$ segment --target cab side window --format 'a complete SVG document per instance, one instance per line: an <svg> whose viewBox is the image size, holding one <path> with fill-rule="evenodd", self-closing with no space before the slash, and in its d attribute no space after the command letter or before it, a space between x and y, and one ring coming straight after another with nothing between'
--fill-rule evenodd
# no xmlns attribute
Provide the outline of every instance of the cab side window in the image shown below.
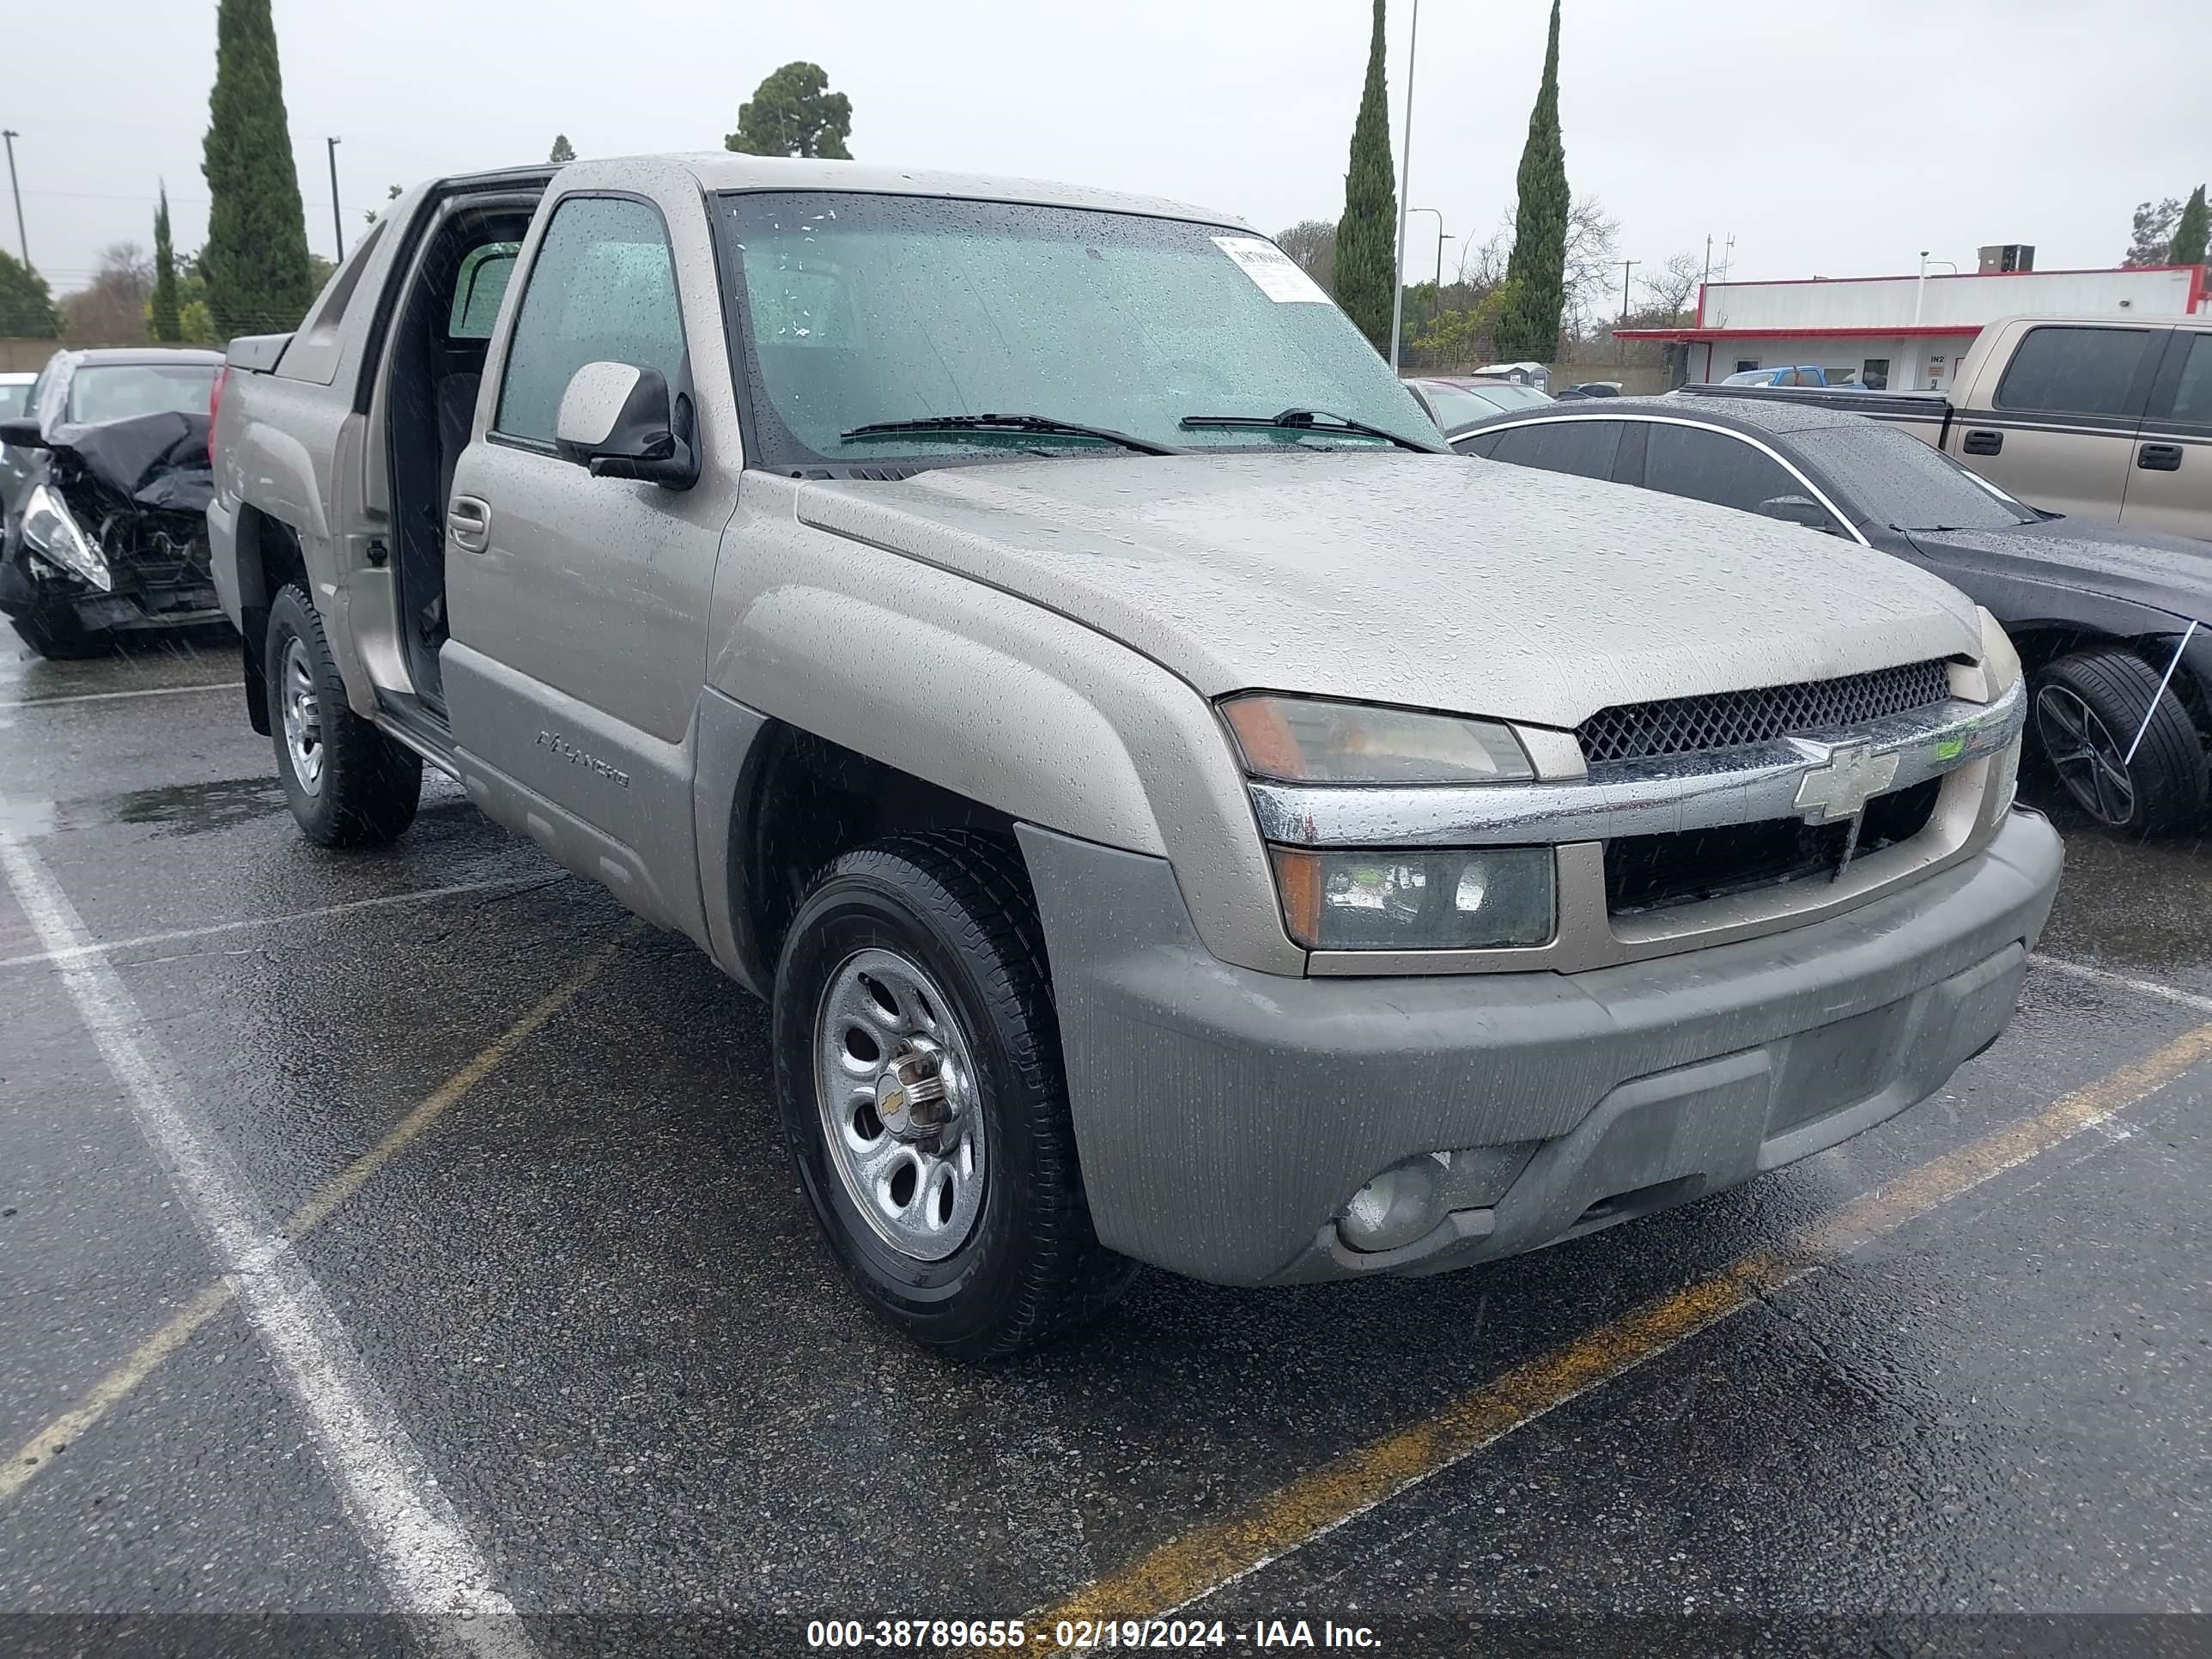
<svg viewBox="0 0 2212 1659"><path fill-rule="evenodd" d="M553 441L561 400L574 374L586 363L605 360L659 370L673 394L683 386L685 349L670 243L659 212L640 201L604 198L570 198L557 208L532 264L512 337L494 429L502 436L550 447Z"/></svg>
<svg viewBox="0 0 2212 1659"><path fill-rule="evenodd" d="M1727 434L1693 428L1654 423L1648 433L1644 483L1649 489L1755 513L1764 501L1787 496L1808 496L1808 488L1779 463L1744 441Z"/></svg>
<svg viewBox="0 0 2212 1659"><path fill-rule="evenodd" d="M2146 350L2155 337L2152 330L2085 326L2040 326L2027 332L2005 370L1994 401L1998 409L2125 416L2141 412L2132 391Z"/></svg>

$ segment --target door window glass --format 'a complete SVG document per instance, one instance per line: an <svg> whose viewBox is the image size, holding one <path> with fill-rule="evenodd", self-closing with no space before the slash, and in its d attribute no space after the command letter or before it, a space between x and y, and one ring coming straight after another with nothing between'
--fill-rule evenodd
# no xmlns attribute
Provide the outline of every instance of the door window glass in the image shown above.
<svg viewBox="0 0 2212 1659"><path fill-rule="evenodd" d="M1666 424L1653 424L1648 433L1645 478L1647 488L1747 511L1756 511L1763 501L1780 497L1808 495L1807 487L1772 459L1740 439L1721 433Z"/></svg>
<svg viewBox="0 0 2212 1659"><path fill-rule="evenodd" d="M1553 421L1509 429L1501 434L1492 458L1511 464L1598 479L1610 478L1619 444L1621 422L1611 420L1578 419Z"/></svg>
<svg viewBox="0 0 2212 1659"><path fill-rule="evenodd" d="M471 251L463 259L457 278L454 299L447 331L448 339L488 340L514 270L520 246L516 241L487 243Z"/></svg>
<svg viewBox="0 0 2212 1659"><path fill-rule="evenodd" d="M2130 394L2145 350L2154 336L2151 331L2082 326L2047 326L2031 329L2023 338L2002 378L1994 402L2001 409L2121 416L2136 412Z"/></svg>
<svg viewBox="0 0 2212 1659"><path fill-rule="evenodd" d="M671 250L659 213L643 203L621 199L576 197L559 205L538 250L513 332L495 428L501 434L549 444L554 437L560 402L574 372L588 362L609 361L659 370L673 392L682 381L684 346Z"/></svg>
<svg viewBox="0 0 2212 1659"><path fill-rule="evenodd" d="M1860 374L1860 384L1870 390L1886 390L1890 368L1890 360L1886 358L1877 359L1870 358L1863 361Z"/></svg>
<svg viewBox="0 0 2212 1659"><path fill-rule="evenodd" d="M2171 416L2173 421L2212 423L2212 333L2199 333L2191 340L2183 370L2175 392Z"/></svg>

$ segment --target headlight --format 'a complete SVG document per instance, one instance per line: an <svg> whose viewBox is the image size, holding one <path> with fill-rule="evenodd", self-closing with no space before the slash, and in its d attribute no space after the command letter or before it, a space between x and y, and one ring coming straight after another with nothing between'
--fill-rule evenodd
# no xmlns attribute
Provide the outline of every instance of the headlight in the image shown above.
<svg viewBox="0 0 2212 1659"><path fill-rule="evenodd" d="M1234 697L1220 705L1249 770L1255 776L1286 782L1387 785L1450 784L1527 781L1535 776L1526 753L1510 729L1494 722L1382 707L1265 694Z"/></svg>
<svg viewBox="0 0 2212 1659"><path fill-rule="evenodd" d="M105 593L112 588L109 567L94 540L82 530L57 491L43 483L34 486L26 498L23 519L23 534L26 544L52 566L79 577Z"/></svg>
<svg viewBox="0 0 2212 1659"><path fill-rule="evenodd" d="M1554 855L1548 847L1411 852L1272 850L1286 921L1292 938L1310 949L1431 951L1534 946L1548 943L1554 931Z"/></svg>

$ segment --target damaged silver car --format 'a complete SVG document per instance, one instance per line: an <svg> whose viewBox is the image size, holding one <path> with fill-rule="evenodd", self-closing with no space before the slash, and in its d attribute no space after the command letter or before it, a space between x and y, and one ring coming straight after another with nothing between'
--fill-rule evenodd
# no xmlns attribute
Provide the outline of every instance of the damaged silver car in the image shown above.
<svg viewBox="0 0 2212 1659"><path fill-rule="evenodd" d="M209 452L210 405L222 359L217 353L178 348L59 351L40 374L23 415L0 421L0 446L5 446L4 541L0 541L0 611L33 649L47 657L82 654L127 633L204 626L224 621L210 580L205 510L213 489Z"/></svg>

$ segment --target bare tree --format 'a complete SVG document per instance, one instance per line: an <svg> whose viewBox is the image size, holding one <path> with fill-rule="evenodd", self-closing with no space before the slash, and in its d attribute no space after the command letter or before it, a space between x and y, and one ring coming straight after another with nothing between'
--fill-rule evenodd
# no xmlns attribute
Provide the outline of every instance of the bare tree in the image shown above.
<svg viewBox="0 0 2212 1659"><path fill-rule="evenodd" d="M1337 226L1334 222L1310 218L1295 224L1277 234L1276 242L1323 289L1334 293L1333 280Z"/></svg>
<svg viewBox="0 0 2212 1659"><path fill-rule="evenodd" d="M154 287L153 262L144 247L126 240L108 246L98 254L93 275L84 289L64 296L59 303L65 319L65 336L72 343L124 345L141 343L148 338L146 311Z"/></svg>
<svg viewBox="0 0 2212 1659"><path fill-rule="evenodd" d="M1669 256L1664 262L1637 279L1646 301L1639 319L1651 319L1644 325L1663 326L1687 320L1704 275L1700 255L1686 249Z"/></svg>
<svg viewBox="0 0 2212 1659"><path fill-rule="evenodd" d="M1597 198L1587 197L1576 199L1570 212L1564 274L1566 302L1563 331L1577 337L1586 332L1593 315L1610 320L1613 313L1607 297L1618 292L1616 249L1620 222L1607 213ZM1509 208L1492 238L1462 252L1458 286L1477 301L1502 285L1514 236L1515 216Z"/></svg>

